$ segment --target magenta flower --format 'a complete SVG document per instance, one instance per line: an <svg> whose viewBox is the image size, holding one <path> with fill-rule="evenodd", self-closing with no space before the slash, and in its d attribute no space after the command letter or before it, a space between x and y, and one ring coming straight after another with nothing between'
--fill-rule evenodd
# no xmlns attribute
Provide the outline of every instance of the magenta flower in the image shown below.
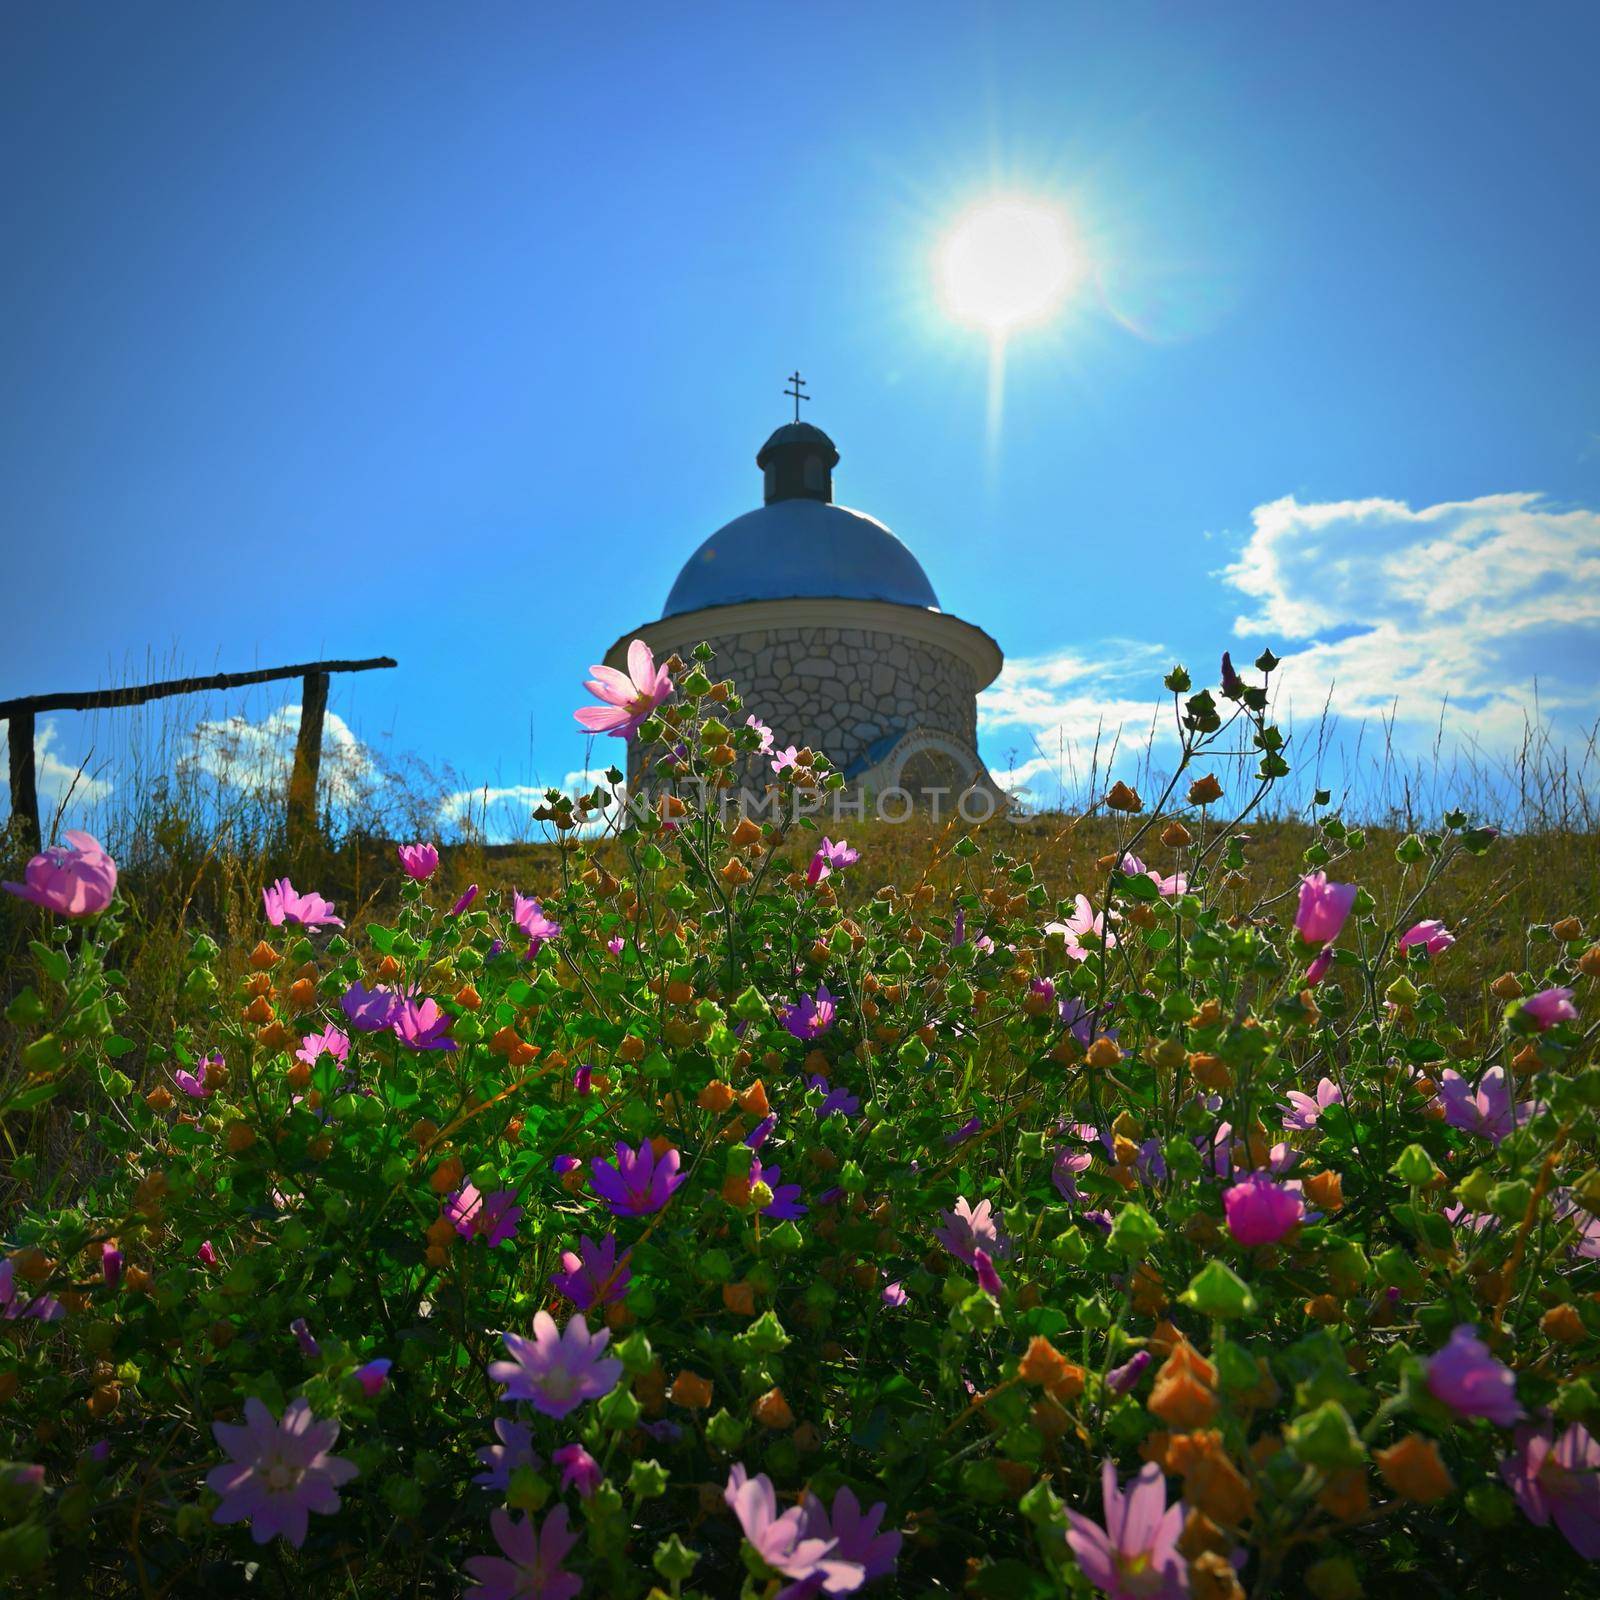
<svg viewBox="0 0 1600 1600"><path fill-rule="evenodd" d="M330 1023L319 1033L305 1034L295 1058L313 1067L323 1054L331 1055L341 1066L348 1060L350 1043L348 1035Z"/></svg>
<svg viewBox="0 0 1600 1600"><path fill-rule="evenodd" d="M1173 897L1185 893L1187 888L1187 876L1181 872L1165 877L1155 870L1149 869L1141 859L1131 854L1124 854L1121 864L1121 871L1127 876L1145 876L1155 883L1162 897Z"/></svg>
<svg viewBox="0 0 1600 1600"><path fill-rule="evenodd" d="M462 1239L483 1239L491 1248L513 1237L524 1210L517 1203L515 1190L502 1190L485 1197L469 1182L443 1203L443 1214Z"/></svg>
<svg viewBox="0 0 1600 1600"><path fill-rule="evenodd" d="M542 945L560 934L562 926L549 918L538 901L516 893L514 899L514 923L530 940L530 957L540 949Z"/></svg>
<svg viewBox="0 0 1600 1600"><path fill-rule="evenodd" d="M1514 1109L1504 1068L1495 1065L1484 1072L1475 1090L1461 1074L1446 1068L1441 1077L1440 1096L1448 1125L1487 1138L1497 1145L1532 1114L1533 1105L1530 1101Z"/></svg>
<svg viewBox="0 0 1600 1600"><path fill-rule="evenodd" d="M596 1157L590 1161L590 1184L597 1197L606 1202L614 1216L643 1216L661 1210L688 1176L679 1172L680 1157L677 1149L669 1149L658 1158L650 1141L644 1140L636 1152L620 1141L615 1145L615 1163Z"/></svg>
<svg viewBox="0 0 1600 1600"><path fill-rule="evenodd" d="M385 1031L391 1028L396 1011L402 1002L402 997L390 990L382 987L369 990L361 982L355 981L341 998L341 1008L352 1027L363 1032Z"/></svg>
<svg viewBox="0 0 1600 1600"><path fill-rule="evenodd" d="M560 1470L562 1491L575 1486L580 1496L587 1501L604 1480L604 1473L599 1464L581 1443L574 1442L556 1449L552 1454L552 1465Z"/></svg>
<svg viewBox="0 0 1600 1600"><path fill-rule="evenodd" d="M229 1459L208 1471L206 1486L222 1498L212 1517L219 1525L249 1520L253 1542L261 1546L280 1535L297 1549L304 1543L310 1511L329 1516L340 1511L338 1488L358 1475L353 1462L328 1454L341 1431L337 1419L317 1420L303 1397L290 1401L279 1422L258 1397L249 1397L244 1404L245 1424L213 1423L213 1434Z"/></svg>
<svg viewBox="0 0 1600 1600"><path fill-rule="evenodd" d="M471 906L479 891L479 887L475 882L468 887L452 906L448 914L453 917L461 915Z"/></svg>
<svg viewBox="0 0 1600 1600"><path fill-rule="evenodd" d="M772 1190L773 1200L762 1210L762 1215L774 1221L793 1220L808 1213L808 1207L799 1201L801 1190L799 1184L781 1184L781 1168L777 1164L764 1167L758 1158L752 1160L749 1181L752 1186L759 1182L764 1183Z"/></svg>
<svg viewBox="0 0 1600 1600"><path fill-rule="evenodd" d="M493 1421L498 1443L480 1448L475 1454L486 1470L474 1476L472 1481L479 1485L504 1492L509 1490L511 1474L522 1466L537 1471L542 1464L542 1459L534 1450L530 1428L502 1417Z"/></svg>
<svg viewBox="0 0 1600 1600"><path fill-rule="evenodd" d="M65 1306L49 1295L41 1295L25 1298L15 1282L15 1264L10 1258L0 1261L0 1318L8 1321L25 1318L46 1322L62 1321L66 1314ZM118 1270L120 1276L120 1255L118 1256Z"/></svg>
<svg viewBox="0 0 1600 1600"><path fill-rule="evenodd" d="M1346 922L1358 893L1358 885L1331 883L1321 870L1303 877L1294 925L1301 938L1308 944L1325 945L1335 940Z"/></svg>
<svg viewBox="0 0 1600 1600"><path fill-rule="evenodd" d="M117 882L117 866L92 835L72 829L64 834L68 844L49 847L29 860L22 884L7 881L0 885L5 891L60 915L89 917L105 910L114 898Z"/></svg>
<svg viewBox="0 0 1600 1600"><path fill-rule="evenodd" d="M1419 946L1431 957L1441 954L1456 942L1455 937L1440 920L1425 920L1414 925L1402 934L1398 942L1399 948L1404 950Z"/></svg>
<svg viewBox="0 0 1600 1600"><path fill-rule="evenodd" d="M288 877L262 890L266 916L272 926L281 926L288 922L315 929L326 926L344 927L343 920L333 915L334 905L315 892L300 893L295 890Z"/></svg>
<svg viewBox="0 0 1600 1600"><path fill-rule="evenodd" d="M1333 949L1331 945L1324 945L1308 966L1303 980L1308 987L1314 987L1321 982L1331 967L1333 960Z"/></svg>
<svg viewBox="0 0 1600 1600"><path fill-rule="evenodd" d="M1515 1453L1501 1462L1499 1474L1514 1494L1525 1516L1536 1526L1545 1527L1552 1520L1574 1550L1586 1561L1600 1561L1600 1446L1581 1423L1572 1423L1558 1441L1554 1438L1552 1424L1546 1422L1536 1428L1530 1425L1519 1428L1514 1436Z"/></svg>
<svg viewBox="0 0 1600 1600"><path fill-rule="evenodd" d="M853 864L860 859L858 851L848 845L844 838L834 843L825 835L808 868L807 883L812 886L831 875L833 871Z"/></svg>
<svg viewBox="0 0 1600 1600"><path fill-rule="evenodd" d="M861 1567L865 1582L893 1575L903 1538L898 1530L879 1531L887 1506L880 1501L864 1513L852 1489L840 1487L834 1496L831 1511L814 1495L807 1493L803 1503L805 1531L809 1538L833 1542L832 1559ZM848 1592L824 1588L825 1593Z"/></svg>
<svg viewBox="0 0 1600 1600"><path fill-rule="evenodd" d="M973 1264L979 1287L997 1301L1003 1292L1003 1285L989 1253L980 1247L975 1247L973 1253Z"/></svg>
<svg viewBox="0 0 1600 1600"><path fill-rule="evenodd" d="M1514 1373L1491 1355L1486 1345L1477 1338L1474 1324L1457 1325L1448 1344L1426 1363L1426 1384L1433 1397L1461 1416L1484 1417L1499 1426L1510 1427L1526 1415L1517 1399Z"/></svg>
<svg viewBox="0 0 1600 1600"><path fill-rule="evenodd" d="M586 1235L580 1238L579 1253L564 1251L561 1256L561 1269L550 1276L552 1286L571 1301L579 1311L587 1312L597 1305L607 1305L624 1300L631 1280L630 1251L623 1251L619 1261L615 1234L610 1232L598 1244Z"/></svg>
<svg viewBox="0 0 1600 1600"><path fill-rule="evenodd" d="M353 1375L361 1387L364 1395L368 1399L376 1398L387 1385L389 1373L392 1367L392 1360L388 1358L374 1358L356 1369Z"/></svg>
<svg viewBox="0 0 1600 1600"><path fill-rule="evenodd" d="M765 1473L750 1478L742 1464L736 1463L731 1467L724 1498L739 1520L746 1541L767 1566L789 1578L799 1580L816 1579L827 1593L847 1593L860 1586L866 1576L861 1564L836 1557L838 1536L816 1537L808 1533L806 1513L799 1505L778 1515L774 1488Z"/></svg>
<svg viewBox="0 0 1600 1600"><path fill-rule="evenodd" d="M1574 992L1571 988L1553 987L1539 992L1524 1000L1519 1008L1519 1014L1528 1018L1542 1031L1546 1031L1559 1023L1575 1021L1579 1013L1573 1004Z"/></svg>
<svg viewBox="0 0 1600 1600"><path fill-rule="evenodd" d="M797 1039L806 1042L819 1038L830 1030L836 1020L837 1000L820 984L815 997L803 994L796 1004L783 1008L781 1019L786 1029Z"/></svg>
<svg viewBox="0 0 1600 1600"><path fill-rule="evenodd" d="M935 1230L935 1236L950 1254L968 1266L973 1266L975 1249L982 1248L991 1259L1008 1255L1010 1251L1009 1241L1000 1232L992 1213L992 1203L986 1199L972 1207L964 1196L958 1198L954 1211L941 1211L944 1227Z"/></svg>
<svg viewBox="0 0 1600 1600"><path fill-rule="evenodd" d="M606 940L606 948L612 956L621 956L626 946L626 941L619 935L615 935Z"/></svg>
<svg viewBox="0 0 1600 1600"><path fill-rule="evenodd" d="M1324 1076L1319 1080L1315 1096L1296 1090L1287 1091L1286 1103L1279 1108L1282 1114L1282 1125L1285 1130L1308 1131L1316 1127L1322 1114L1332 1106L1342 1102L1342 1092L1332 1080Z"/></svg>
<svg viewBox="0 0 1600 1600"><path fill-rule="evenodd" d="M1109 1458L1103 1465L1104 1527L1077 1511L1069 1509L1067 1541L1085 1576L1113 1600L1175 1600L1189 1593L1186 1563L1176 1548L1186 1513L1181 1499L1168 1508L1165 1481L1157 1464L1146 1463L1125 1493L1119 1488L1115 1466Z"/></svg>
<svg viewBox="0 0 1600 1600"><path fill-rule="evenodd" d="M563 1569L562 1563L578 1539L569 1528L567 1506L559 1505L547 1515L541 1527L529 1514L519 1521L503 1507L491 1512L490 1528L503 1555L469 1557L464 1565L474 1584L465 1592L464 1600L571 1600L582 1591L582 1578Z"/></svg>
<svg viewBox="0 0 1600 1600"><path fill-rule="evenodd" d="M584 685L602 704L598 706L584 706L575 711L575 719L589 732L632 738L640 726L673 692L671 677L665 666L657 668L651 648L641 639L634 639L629 646L627 674L603 665L590 666L591 677Z"/></svg>
<svg viewBox="0 0 1600 1600"><path fill-rule="evenodd" d="M108 1242L102 1245L101 1256L101 1268L104 1282L107 1288L114 1291L118 1288L122 1277L125 1259L122 1251L112 1243Z"/></svg>
<svg viewBox="0 0 1600 1600"><path fill-rule="evenodd" d="M208 1269L213 1269L220 1264L220 1258L211 1241L207 1239L202 1242L196 1253L196 1258L200 1264Z"/></svg>
<svg viewBox="0 0 1600 1600"><path fill-rule="evenodd" d="M582 1313L573 1316L562 1333L546 1311L535 1313L532 1339L508 1332L501 1336L511 1359L492 1363L488 1369L491 1380L507 1385L503 1399L528 1401L542 1414L561 1418L591 1399L601 1398L614 1388L623 1368L620 1360L602 1355L610 1338L610 1330L603 1328L591 1336Z"/></svg>
<svg viewBox="0 0 1600 1600"><path fill-rule="evenodd" d="M173 1080L187 1096L198 1099L207 1097L212 1091L207 1082L208 1067L224 1065L222 1056L218 1054L203 1057L198 1060L192 1073L180 1068L173 1071Z"/></svg>
<svg viewBox="0 0 1600 1600"><path fill-rule="evenodd" d="M427 881L437 869L439 862L439 852L432 843L417 843L397 846L397 853L403 869L407 876L418 882Z"/></svg>
<svg viewBox="0 0 1600 1600"><path fill-rule="evenodd" d="M431 997L418 1002L409 998L400 1002L391 1018L391 1025L396 1036L406 1048L416 1051L449 1051L458 1048L448 1031L453 1019Z"/></svg>
<svg viewBox="0 0 1600 1600"><path fill-rule="evenodd" d="M1305 1209L1298 1182L1280 1184L1264 1174L1254 1171L1223 1193L1227 1227L1237 1242L1248 1247L1275 1244L1304 1219Z"/></svg>

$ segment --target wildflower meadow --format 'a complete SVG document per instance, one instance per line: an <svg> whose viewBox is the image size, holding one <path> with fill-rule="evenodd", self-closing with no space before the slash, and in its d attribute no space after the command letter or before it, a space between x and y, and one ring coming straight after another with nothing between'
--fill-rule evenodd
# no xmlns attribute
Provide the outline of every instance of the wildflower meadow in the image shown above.
<svg viewBox="0 0 1600 1600"><path fill-rule="evenodd" d="M948 820L913 871L886 872L868 835L839 839L792 799L839 792L843 777L751 718L707 651L659 663L636 641L626 674L595 667L580 724L645 751L650 784L623 820L619 770L587 797L550 797L553 873L537 894L454 885L433 842L389 849L384 915L367 917L301 870L253 884L253 927L228 943L180 910L181 970L155 994L130 977L152 932L96 839L71 832L4 885L24 933L7 974L0 1136L9 1178L0 1279L0 1574L9 1592L85 1596L463 1596L470 1600L723 1596L1229 1597L1599 1593L1600 1547L1600 917L1552 873L1520 886L1543 910L1511 937L1514 964L1463 983L1482 930L1447 915L1452 881L1511 848L1491 818L1452 811L1379 843L1318 796L1294 862L1265 884L1252 871L1252 820L1292 764L1268 710L1272 655L1208 688L1167 675L1179 750L1159 791L1109 786L1094 818L1106 848L1076 883L1048 883L994 825ZM753 763L783 802L757 817L713 803Z"/></svg>

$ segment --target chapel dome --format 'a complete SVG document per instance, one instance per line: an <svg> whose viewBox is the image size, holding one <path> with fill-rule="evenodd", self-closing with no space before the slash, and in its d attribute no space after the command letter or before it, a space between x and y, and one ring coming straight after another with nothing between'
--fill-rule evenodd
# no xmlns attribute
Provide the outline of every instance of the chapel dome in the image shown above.
<svg viewBox="0 0 1600 1600"><path fill-rule="evenodd" d="M937 611L940 602L919 562L902 541L882 523L864 513L832 504L832 471L840 455L824 431L798 421L778 428L756 456L764 476L765 505L730 521L702 543L683 566L663 608L664 619L705 608L753 601L805 597L875 600Z"/></svg>

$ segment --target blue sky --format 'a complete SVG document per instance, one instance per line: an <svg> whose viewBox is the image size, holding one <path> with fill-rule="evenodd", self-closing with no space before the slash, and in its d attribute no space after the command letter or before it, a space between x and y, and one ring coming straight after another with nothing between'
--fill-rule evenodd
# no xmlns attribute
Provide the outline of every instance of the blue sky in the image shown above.
<svg viewBox="0 0 1600 1600"><path fill-rule="evenodd" d="M584 667L630 624L655 616L681 562L707 532L759 501L753 451L785 414L782 379L798 362L817 398L806 414L839 442L838 498L886 520L921 557L946 607L989 628L1014 663L983 709L985 755L1047 789L1044 760L1106 716L1139 719L1164 662L1277 648L1293 704L1371 717L1399 693L1402 735L1427 743L1446 690L1458 700L1446 737L1511 742L1534 692L1562 739L1593 723L1600 666L1600 101L1592 91L1600 12L1574 4L1357 6L1067 4L807 6L56 5L9 10L0 55L0 182L10 241L0 260L0 490L15 602L0 641L0 696L137 678L150 656L193 670L389 652L401 670L336 682L333 708L360 738L449 763L475 785L559 781L586 759L572 716ZM941 315L931 290L933 245L965 205L998 187L1049 195L1071 207L1099 270L1057 323L1012 344L999 439L986 436L984 342ZM74 766L103 734L65 715L49 733L51 760Z"/></svg>

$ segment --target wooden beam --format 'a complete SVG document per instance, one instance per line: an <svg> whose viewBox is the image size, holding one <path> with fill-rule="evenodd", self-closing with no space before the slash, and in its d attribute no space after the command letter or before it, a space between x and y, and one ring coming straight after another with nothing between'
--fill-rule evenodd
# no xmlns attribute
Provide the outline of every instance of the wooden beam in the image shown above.
<svg viewBox="0 0 1600 1600"><path fill-rule="evenodd" d="M41 839L38 809L35 763L35 718L30 710L11 710L8 714L8 758L11 810L14 822L20 820L24 844L30 849L37 849Z"/></svg>
<svg viewBox="0 0 1600 1600"><path fill-rule="evenodd" d="M44 711L84 711L137 705L172 695L230 689L264 682L299 677L309 680L313 675L395 668L398 664L392 657L317 662L239 673L221 674L166 681L120 689L26 696L0 701L0 718L11 718L19 713L32 714Z"/></svg>
<svg viewBox="0 0 1600 1600"><path fill-rule="evenodd" d="M317 789L319 776L323 728L328 698L330 678L327 671L312 671L305 675L302 693L301 715L288 793L287 828L290 847L295 850L315 833L317 821Z"/></svg>

